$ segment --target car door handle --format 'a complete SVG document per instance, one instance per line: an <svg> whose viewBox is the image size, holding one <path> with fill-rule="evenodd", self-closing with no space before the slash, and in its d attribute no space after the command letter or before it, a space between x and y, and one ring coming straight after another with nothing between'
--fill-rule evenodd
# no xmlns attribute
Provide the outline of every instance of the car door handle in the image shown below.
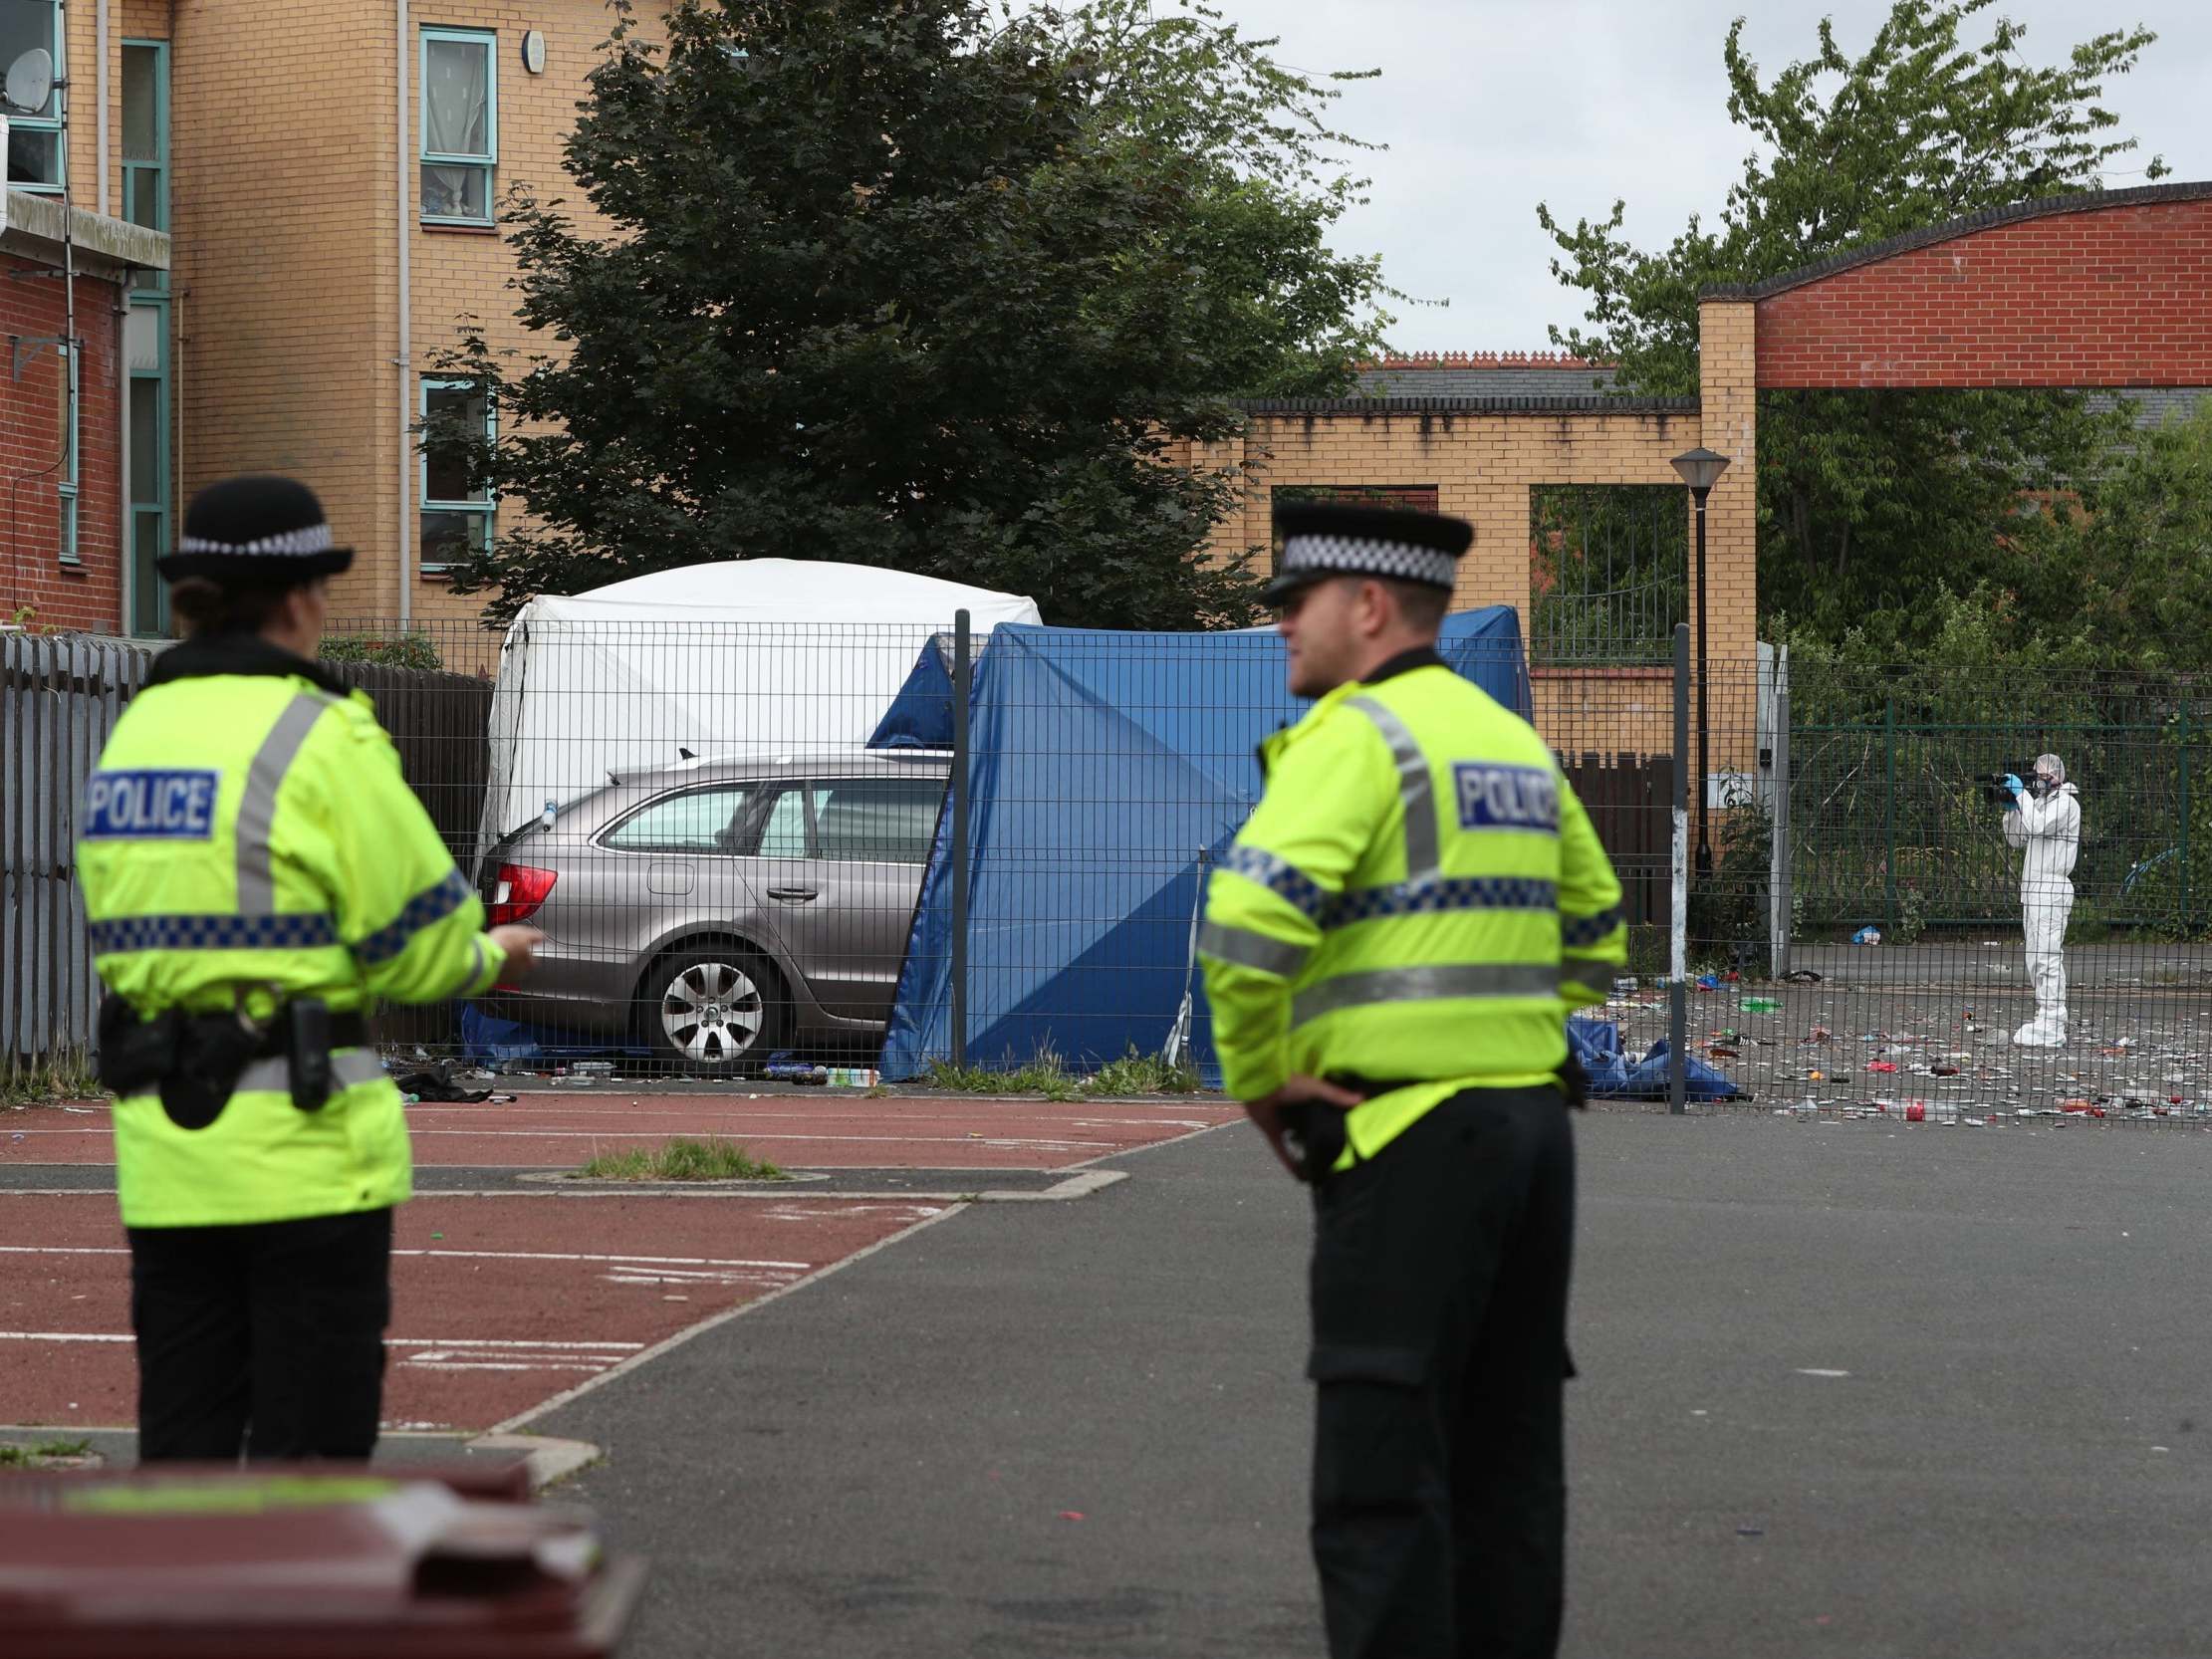
<svg viewBox="0 0 2212 1659"><path fill-rule="evenodd" d="M767 890L772 898L789 902L809 902L819 896L819 889L812 887L772 887Z"/></svg>

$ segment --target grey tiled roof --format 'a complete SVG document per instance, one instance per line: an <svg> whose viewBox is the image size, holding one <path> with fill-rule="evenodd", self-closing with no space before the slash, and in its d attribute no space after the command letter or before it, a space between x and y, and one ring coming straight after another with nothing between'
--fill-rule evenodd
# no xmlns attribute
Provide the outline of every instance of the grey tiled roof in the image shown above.
<svg viewBox="0 0 2212 1659"><path fill-rule="evenodd" d="M1365 368L1358 370L1358 394L1389 399L1404 397L1590 396L1607 390L1614 379L1613 369L1600 367L1562 368L1514 365L1497 367Z"/></svg>
<svg viewBox="0 0 2212 1659"><path fill-rule="evenodd" d="M2133 424L2139 429L2155 429L2169 419L2187 419L2203 400L2212 396L2212 387L2161 387L2157 388L2132 388L2091 393L2087 402L2094 409L2110 408L2116 400L2123 399L2134 405Z"/></svg>

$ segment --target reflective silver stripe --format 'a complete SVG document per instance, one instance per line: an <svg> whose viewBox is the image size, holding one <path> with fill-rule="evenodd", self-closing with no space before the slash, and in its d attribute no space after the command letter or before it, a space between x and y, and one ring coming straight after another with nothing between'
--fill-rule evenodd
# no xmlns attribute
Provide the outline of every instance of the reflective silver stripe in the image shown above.
<svg viewBox="0 0 2212 1659"><path fill-rule="evenodd" d="M1541 998L1557 996L1562 979L1558 966L1530 964L1466 964L1377 970L1333 977L1299 991L1293 998L1292 1023L1294 1027L1347 1008L1386 1003L1445 1000L1454 998L1483 999Z"/></svg>
<svg viewBox="0 0 2212 1659"><path fill-rule="evenodd" d="M1252 931L1207 920L1202 926L1198 940L1198 952L1225 962L1277 975L1287 979L1295 976L1304 966L1311 954L1310 946L1274 939Z"/></svg>
<svg viewBox="0 0 2212 1659"><path fill-rule="evenodd" d="M1345 704L1365 714L1375 725L1388 746L1398 772L1405 820L1406 883L1416 883L1435 874L1439 868L1438 828L1429 761L1399 717L1380 702L1369 697L1352 697Z"/></svg>
<svg viewBox="0 0 2212 1659"><path fill-rule="evenodd" d="M270 915L276 912L270 839L277 794L310 729L330 705L321 697L303 694L293 698L280 715L251 762L235 825L238 915Z"/></svg>
<svg viewBox="0 0 2212 1659"><path fill-rule="evenodd" d="M334 1090L342 1090L386 1075L374 1051L356 1048L334 1051L332 1066ZM234 1086L233 1093L255 1091L291 1093L289 1060L281 1055L254 1061L245 1069Z"/></svg>

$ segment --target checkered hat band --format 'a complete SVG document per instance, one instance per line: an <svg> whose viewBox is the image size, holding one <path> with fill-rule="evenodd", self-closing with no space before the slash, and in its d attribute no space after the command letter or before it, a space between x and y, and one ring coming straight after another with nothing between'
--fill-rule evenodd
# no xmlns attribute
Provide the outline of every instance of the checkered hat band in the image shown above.
<svg viewBox="0 0 2212 1659"><path fill-rule="evenodd" d="M239 557L307 556L331 551L334 545L331 528L326 522L261 538L245 543L220 542L186 534L180 537L177 552L185 554L206 554Z"/></svg>
<svg viewBox="0 0 2212 1659"><path fill-rule="evenodd" d="M1315 571L1385 578L1450 589L1456 583L1457 557L1436 549L1409 544L1336 535L1301 535L1286 538L1278 575Z"/></svg>

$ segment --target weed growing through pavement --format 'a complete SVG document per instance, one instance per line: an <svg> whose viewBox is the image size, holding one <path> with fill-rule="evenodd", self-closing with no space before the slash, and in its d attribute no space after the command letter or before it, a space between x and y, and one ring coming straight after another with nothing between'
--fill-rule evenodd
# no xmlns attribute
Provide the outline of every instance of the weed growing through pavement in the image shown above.
<svg viewBox="0 0 2212 1659"><path fill-rule="evenodd" d="M638 1181L787 1180L792 1177L770 1161L753 1157L742 1144L716 1137L701 1140L677 1136L653 1148L635 1147L594 1155L577 1173L577 1178Z"/></svg>
<svg viewBox="0 0 2212 1659"><path fill-rule="evenodd" d="M88 1052L70 1049L55 1057L14 1067L0 1068L0 1106L17 1107L104 1096Z"/></svg>
<svg viewBox="0 0 2212 1659"><path fill-rule="evenodd" d="M1050 1100L1069 1101L1087 1097L1195 1092L1200 1086L1196 1072L1184 1066L1170 1066L1156 1056L1138 1054L1134 1049L1086 1077L1072 1075L1061 1057L1049 1048L1024 1066L999 1069L976 1066L959 1066L932 1061L928 1080L931 1087L961 1092L985 1094L1039 1094Z"/></svg>
<svg viewBox="0 0 2212 1659"><path fill-rule="evenodd" d="M43 1460L83 1458L91 1452L91 1442L87 1439L53 1439L26 1446L11 1444L0 1445L0 1468L29 1467Z"/></svg>

